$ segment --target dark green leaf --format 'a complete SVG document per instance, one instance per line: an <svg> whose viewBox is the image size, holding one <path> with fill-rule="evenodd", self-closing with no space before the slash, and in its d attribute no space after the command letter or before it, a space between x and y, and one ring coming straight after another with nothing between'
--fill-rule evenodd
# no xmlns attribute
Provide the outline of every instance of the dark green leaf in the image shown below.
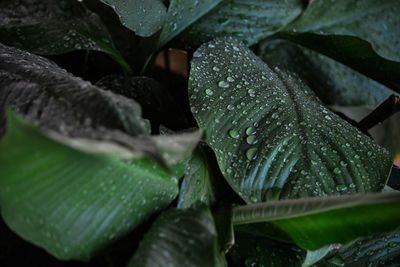
<svg viewBox="0 0 400 267"><path fill-rule="evenodd" d="M136 154L127 157L138 157L149 156L163 163L172 164L189 156L201 137L201 132L186 133L178 135L150 136L148 122L141 117L141 107L133 100L101 89L70 74L43 58L12 48L0 45L0 136L5 133L5 120L4 107L9 106L33 121L42 128L57 132L62 135L77 138L111 141L115 143L122 144ZM82 143L91 151L100 147L93 146L87 147L88 141ZM82 148L81 142L77 145Z"/></svg>
<svg viewBox="0 0 400 267"><path fill-rule="evenodd" d="M206 141L215 151L220 169L234 190L240 194L247 203L278 199L296 198L310 196L321 196L335 194L351 194L357 192L366 192L381 191L387 179L393 161L387 151L381 148L370 139L321 104L309 88L305 87L299 80L287 75L276 68L272 70L241 43L232 38L221 38L203 45L194 54L189 84L189 93L192 111L200 127L206 131Z"/></svg>
<svg viewBox="0 0 400 267"><path fill-rule="evenodd" d="M100 0L104 3L112 7L120 18L122 24L126 27L130 29L140 36L147 37L152 35L158 31L163 25L165 20L166 14L166 8L164 5L162 0L126 0L122 1L118 0Z"/></svg>
<svg viewBox="0 0 400 267"><path fill-rule="evenodd" d="M9 227L25 239L43 248L59 259L74 259L87 260L97 251L129 232L151 215L167 206L178 194L178 179L183 173L185 167L181 164L174 167L172 174L166 174L161 167L147 160L139 160L127 162L120 161L107 155L90 155L74 149L49 138L35 128L13 116L9 116L9 130L0 143L0 202L2 216Z"/></svg>
<svg viewBox="0 0 400 267"><path fill-rule="evenodd" d="M398 190L400 191L400 167L393 165L391 173L388 180L388 186L392 187L393 189Z"/></svg>
<svg viewBox="0 0 400 267"><path fill-rule="evenodd" d="M136 77L126 78L121 76L114 75L105 77L95 84L105 90L109 89L114 92L135 100L141 105L143 112L143 117L148 118L155 127L157 127L161 124L173 130L180 130L189 128L189 125L183 111L166 88L152 78L146 77Z"/></svg>
<svg viewBox="0 0 400 267"><path fill-rule="evenodd" d="M399 93L400 93L400 62L392 61L379 56L373 49L371 44L357 37L342 35L333 35L310 33L279 33L277 36L299 44L320 53L330 57L342 63L367 76Z"/></svg>
<svg viewBox="0 0 400 267"><path fill-rule="evenodd" d="M234 36L250 45L254 44L260 40L278 31L298 16L302 11L304 6L302 0L290 0L286 1L274 0L265 1L245 0L225 0L218 5L202 17L195 16L196 21L179 37L178 43L185 47L195 47L218 36ZM180 24L179 13L181 9L185 10L184 14L187 14L186 8L184 4L178 5L171 12L168 20L170 24L165 27L174 27L174 23ZM203 15L202 10L207 11L208 5L197 14ZM165 35L167 35L171 28L165 28ZM178 16L173 16L173 13L178 11ZM194 15L188 14L188 20ZM181 20L186 22L186 16ZM176 31L182 29L178 27ZM186 23L182 26L187 27ZM198 11L195 8L193 12Z"/></svg>
<svg viewBox="0 0 400 267"><path fill-rule="evenodd" d="M229 253L235 266L244 266L248 267L259 266L288 266L293 267L297 266L300 267L303 259L305 258L305 251L291 244L282 243L271 239L265 238L242 232L236 231L235 234L235 244Z"/></svg>
<svg viewBox="0 0 400 267"><path fill-rule="evenodd" d="M108 53L112 57L127 70L130 69L115 47L107 30L103 25L99 17L85 8L84 6L76 1L60 0L52 0L48 1L40 0L27 0L23 1L3 0L0 4L0 42L9 45L17 47L37 54L48 55L55 55L81 49L94 50Z"/></svg>
<svg viewBox="0 0 400 267"><path fill-rule="evenodd" d="M208 266L226 266L226 262L222 257L218 250L217 241L217 235L211 212L205 206L198 206L200 207L183 210L177 209L172 209L163 213L155 222L140 244L138 250L127 266L135 266L197 266L201 267Z"/></svg>
<svg viewBox="0 0 400 267"><path fill-rule="evenodd" d="M353 267L362 266L398 266L400 258L400 242L399 231L392 233L366 239L360 239L349 244L339 249L335 255L326 260L326 264L322 264L317 266L333 266L337 265Z"/></svg>
<svg viewBox="0 0 400 267"><path fill-rule="evenodd" d="M161 47L199 19L205 15L217 6L223 0L190 1L172 0L168 9L167 18L162 31L159 41L159 47Z"/></svg>
<svg viewBox="0 0 400 267"><path fill-rule="evenodd" d="M275 230L279 229L294 241L299 246L305 249L314 250L333 243L347 243L359 237L366 237L376 234L392 231L400 227L400 192L394 192L392 193L381 193L361 195L341 196L337 196L321 198L308 198L297 200L286 200L277 202L259 203L251 205L236 207L232 210L234 224L239 224L258 223L268 229L268 225L272 225ZM268 233L273 237L282 235L277 231Z"/></svg>
<svg viewBox="0 0 400 267"><path fill-rule="evenodd" d="M349 35L358 37L371 43L374 49L382 56L395 61L400 61L400 16L397 14L400 9L400 2L396 0L377 1L373 0L364 0L352 1L340 0L336 1L324 0L319 0L310 2L305 11L294 23L288 26L286 30L298 32L313 32L323 34L328 34Z"/></svg>
<svg viewBox="0 0 400 267"><path fill-rule="evenodd" d="M383 85L336 61L330 58L318 53L290 42L282 40L268 40L261 43L256 54L258 55L269 64L289 71L298 75L303 80L308 83L324 103L331 105L341 105L345 106L352 105L364 105L377 106L389 97L394 92Z"/></svg>
<svg viewBox="0 0 400 267"><path fill-rule="evenodd" d="M203 203L211 206L216 203L222 192L221 189L223 176L222 178L217 165L215 162L215 157L208 147L204 145L197 148L188 164L183 182L181 188L178 205L179 208L185 209L200 203Z"/></svg>

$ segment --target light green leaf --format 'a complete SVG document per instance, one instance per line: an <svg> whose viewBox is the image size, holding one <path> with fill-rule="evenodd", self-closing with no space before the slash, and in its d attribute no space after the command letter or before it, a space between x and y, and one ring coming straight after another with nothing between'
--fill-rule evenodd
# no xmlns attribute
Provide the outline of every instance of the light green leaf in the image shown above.
<svg viewBox="0 0 400 267"><path fill-rule="evenodd" d="M221 38L203 45L194 54L189 83L189 94L192 111L200 127L205 130L206 140L216 154L219 166L226 179L237 193L248 203L277 199L296 198L310 196L322 196L334 194L352 194L356 192L368 192L381 191L385 184L391 168L392 160L387 151L381 148L370 139L321 104L308 88L299 81L276 68L272 69L241 43L232 38Z"/></svg>
<svg viewBox="0 0 400 267"><path fill-rule="evenodd" d="M106 52L126 70L130 72L130 68L116 49L108 32L98 16L76 1L60 0L52 0L48 1L40 0L33 0L21 2L10 0L3 0L0 4L0 42L12 46L38 54L45 55L54 55L82 49Z"/></svg>
<svg viewBox="0 0 400 267"><path fill-rule="evenodd" d="M190 21L192 17L197 20L181 35L177 41L181 46L193 48L218 36L234 36L249 45L254 44L278 31L298 16L304 8L303 1L299 0L290 0L286 1L274 0L266 0L260 1L250 0L241 0L237 1L225 0L211 10L209 12L207 8L211 8L211 4L205 5L201 10L193 9L194 15L190 14L191 3L186 9L186 4L176 4L176 7L171 10L166 26L164 36L167 36L162 39L163 43L175 34L170 35L171 30L177 25L176 32L183 29L177 27L182 23L179 17L179 11L184 10L183 22ZM173 17L173 13L178 11L178 15ZM184 23L183 27L189 26ZM189 10L189 14L187 16L187 10ZM205 15L203 11L208 11ZM195 4L200 1L194 1Z"/></svg>
<svg viewBox="0 0 400 267"><path fill-rule="evenodd" d="M177 209L172 209L165 212L156 220L149 231L141 242L138 249L129 263L127 267L134 266L188 266L197 266L201 267L208 266L226 266L225 260L218 250L217 239L217 235L212 215L208 208L204 206L200 206L196 208L190 208L185 210Z"/></svg>
<svg viewBox="0 0 400 267"><path fill-rule="evenodd" d="M9 227L25 239L43 248L57 258L65 260L72 259L88 260L92 255L117 239L125 235L156 212L166 207L178 194L178 180L185 170L182 164L175 166L171 174L165 173L161 167L147 160L121 161L106 155L89 155L59 143L49 138L35 128L14 116L10 116L8 132L0 142L0 202L2 216Z"/></svg>
<svg viewBox="0 0 400 267"><path fill-rule="evenodd" d="M311 87L325 104L332 105L352 106L362 105L377 106L389 97L394 92L385 86L338 62L328 57L306 48L284 40L268 40L261 43L258 48L256 54L269 64L294 73L296 74Z"/></svg>
<svg viewBox="0 0 400 267"><path fill-rule="evenodd" d="M138 35L143 37L147 37L152 35L158 31L163 25L165 20L166 14L166 8L164 5L162 0L126 0L122 1L118 0L100 0L104 3L108 5L113 8L118 15L122 24L133 31Z"/></svg>
<svg viewBox="0 0 400 267"><path fill-rule="evenodd" d="M400 61L400 16L397 15L400 8L400 2L396 0L377 1L373 0L363 0L353 1L339 0L335 1L325 0L319 0L310 2L305 11L295 22L286 28L287 31L302 32L313 32L323 34L334 34L355 36L370 42L379 55L395 61Z"/></svg>
<svg viewBox="0 0 400 267"><path fill-rule="evenodd" d="M400 214L398 211L400 207L400 192L392 193L380 193L360 195L340 196L336 196L321 198L317 197L294 200L287 200L276 202L260 203L244 206L234 207L232 213L233 219L233 223L237 225L243 224L256 223L266 229L271 225L275 231L269 231L271 237L283 235L279 230L292 239L296 244L302 248L310 250L315 250L332 243L340 243L345 244L359 237L367 237L373 235L392 231L400 227Z"/></svg>

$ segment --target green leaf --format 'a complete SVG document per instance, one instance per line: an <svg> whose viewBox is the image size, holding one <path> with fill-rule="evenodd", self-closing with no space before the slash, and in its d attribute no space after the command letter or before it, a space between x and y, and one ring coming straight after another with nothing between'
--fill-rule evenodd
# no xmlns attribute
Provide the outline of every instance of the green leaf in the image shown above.
<svg viewBox="0 0 400 267"><path fill-rule="evenodd" d="M10 0L3 0L0 5L0 42L12 46L38 54L45 55L54 55L82 49L106 52L126 70L130 72L130 68L116 49L108 32L98 16L87 9L76 1L58 0L52 0L48 1L40 0L29 0L22 3Z"/></svg>
<svg viewBox="0 0 400 267"><path fill-rule="evenodd" d="M216 7L222 0L191 1L190 1L172 0L168 9L167 18L160 36L159 43L159 47L161 47L180 33Z"/></svg>
<svg viewBox="0 0 400 267"><path fill-rule="evenodd" d="M5 117L4 108L10 106L33 121L42 128L58 133L59 140L89 152L95 152L103 146L95 146L91 140L101 140L124 145L126 149L122 151L118 148L118 154L123 153L125 158L141 158L148 156L164 164L173 164L190 156L191 152L197 144L202 134L201 131L180 134L157 136L150 136L148 121L142 118L140 105L133 100L101 89L68 73L46 59L9 47L0 44L0 137L5 133ZM74 140L63 140L63 136L74 137Z"/></svg>
<svg viewBox="0 0 400 267"><path fill-rule="evenodd" d="M392 193L380 193L360 195L306 198L297 200L287 200L276 202L260 203L232 208L233 224L241 224L258 223L267 229L271 224L275 231L279 229L294 241L296 244L302 248L310 250L315 250L332 243L340 243L344 244L360 237L367 237L373 235L392 231L400 227L400 214L398 211L400 207L400 192ZM269 232L272 237L282 234L278 232Z"/></svg>
<svg viewBox="0 0 400 267"><path fill-rule="evenodd" d="M217 244L217 235L211 212L204 206L198 206L200 207L183 210L179 209L172 209L165 212L156 220L149 231L141 242L138 249L129 263L128 266L180 266L226 266L225 260L219 252Z"/></svg>
<svg viewBox="0 0 400 267"><path fill-rule="evenodd" d="M211 206L216 203L222 192L221 189L222 184L220 179L224 179L220 175L218 168L215 162L215 157L208 147L204 145L197 147L188 164L183 182L181 188L178 204L179 208L185 209L198 204L203 203Z"/></svg>
<svg viewBox="0 0 400 267"><path fill-rule="evenodd" d="M277 37L289 40L332 58L373 79L378 82L399 93L400 93L400 62L392 61L379 56L373 49L371 44L357 37L342 35L333 35L310 33L278 33Z"/></svg>
<svg viewBox="0 0 400 267"><path fill-rule="evenodd" d="M393 161L387 151L381 148L370 139L321 104L309 88L305 87L301 81L285 74L277 68L272 69L258 58L241 43L232 38L221 38L203 45L194 54L189 83L189 92L191 108L200 127L205 130L206 140L216 154L220 169L231 186L247 203L278 199L296 198L310 196L322 196L334 194L352 194L356 192L366 192L381 191L385 184Z"/></svg>
<svg viewBox="0 0 400 267"><path fill-rule="evenodd" d="M242 232L236 231L235 234L235 244L229 253L234 264L234 266L287 266L295 267L296 266L300 267L302 261L305 257L305 252L294 245L280 242L271 239L265 238Z"/></svg>
<svg viewBox="0 0 400 267"><path fill-rule="evenodd" d="M172 6L168 16L167 23L164 29L161 40L162 44L173 37L180 31L187 27L187 30L177 40L180 45L186 47L195 47L218 36L234 36L250 45L254 44L278 31L298 16L304 8L303 1L299 0L291 0L285 1L273 0L265 1L243 0L237 1L225 0L211 10L212 7L209 1L193 9L193 14L189 14L193 4L180 3ZM181 20L180 17L181 11L183 15ZM195 22L189 27L188 27L191 22ZM195 5L200 1L194 1ZM176 27L175 31L170 31L175 28L176 23Z"/></svg>
<svg viewBox="0 0 400 267"><path fill-rule="evenodd" d="M95 84L105 90L109 89L116 93L123 95L136 101L141 105L143 112L143 117L149 119L154 127L155 128L161 124L173 130L180 130L189 128L189 124L182 109L165 87L154 79L147 77L131 77L127 78L117 75L111 75L103 78Z"/></svg>
<svg viewBox="0 0 400 267"><path fill-rule="evenodd" d="M166 8L164 5L162 0L126 0L122 1L118 0L100 0L104 3L108 5L113 8L118 15L122 24L126 27L133 31L138 35L143 37L147 37L152 35L158 31L163 25L165 21L166 15Z"/></svg>
<svg viewBox="0 0 400 267"><path fill-rule="evenodd" d="M117 239L125 235L156 212L166 207L178 194L178 178L183 174L184 168L181 164L174 167L172 174L166 174L161 167L147 160L121 161L107 155L90 155L74 149L51 139L35 128L13 116L9 116L9 130L0 143L0 202L2 216L9 227L25 239L43 248L57 258L62 260L73 259L87 260L95 253Z"/></svg>
<svg viewBox="0 0 400 267"><path fill-rule="evenodd" d="M291 72L296 74L311 87L325 104L346 106L353 105L363 105L376 106L385 100L394 92L383 85L340 63L330 58L306 48L284 40L275 40L262 41L257 50L256 54L269 64Z"/></svg>
<svg viewBox="0 0 400 267"><path fill-rule="evenodd" d="M375 51L382 56L395 61L400 61L400 18L397 13L400 7L400 2L396 0L378 1L370 0L348 1L343 0L339 1L321 0L311 2L301 16L292 24L288 26L286 30L298 32L313 32L323 34L327 34L348 35L358 37L371 43Z"/></svg>
<svg viewBox="0 0 400 267"><path fill-rule="evenodd" d="M349 244L339 249L335 255L326 260L328 263L332 263L334 265L339 265L352 267L359 266L395 266L398 264L400 257L400 242L399 231L366 239L360 239Z"/></svg>

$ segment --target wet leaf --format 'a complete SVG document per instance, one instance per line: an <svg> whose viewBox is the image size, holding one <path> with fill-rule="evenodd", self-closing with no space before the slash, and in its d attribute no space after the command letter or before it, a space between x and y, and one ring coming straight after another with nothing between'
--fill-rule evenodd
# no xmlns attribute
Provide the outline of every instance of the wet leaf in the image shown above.
<svg viewBox="0 0 400 267"><path fill-rule="evenodd" d="M166 14L166 8L164 5L162 0L126 0L122 1L116 0L100 0L104 3L108 5L113 8L118 15L122 24L133 31L138 35L143 37L147 37L152 35L158 31L163 25L165 20Z"/></svg>
<svg viewBox="0 0 400 267"><path fill-rule="evenodd" d="M0 42L12 46L38 54L45 55L55 55L82 49L106 52L123 67L129 71L130 68L121 56L115 47L107 30L97 15L87 9L76 1L58 0L52 0L48 1L40 0L3 0L0 4Z"/></svg>
<svg viewBox="0 0 400 267"><path fill-rule="evenodd" d="M127 266L197 266L201 267L206 266L226 266L225 259L219 253L217 243L217 234L211 212L204 206L198 206L200 207L183 210L179 209L171 209L163 213L154 223L149 231L141 242L138 249Z"/></svg>
<svg viewBox="0 0 400 267"><path fill-rule="evenodd" d="M178 195L178 180L184 173L184 164L175 165L169 175L159 166L149 160L120 161L106 154L100 155L90 155L60 143L48 137L36 128L14 116L9 116L9 130L0 143L0 201L2 216L9 227L23 238L43 248L58 259L66 260L71 259L87 260L97 252L129 232L156 212L166 207Z"/></svg>
<svg viewBox="0 0 400 267"><path fill-rule="evenodd" d="M251 224L256 224L261 231L273 238L285 235L300 247L304 249L313 250L319 249L324 246L335 243L340 243L345 244L355 239L393 231L400 227L400 214L397 212L400 207L400 192L394 192L392 193L385 193L365 194L345 196L318 197L262 203L258 203L250 205L235 207L232 212L233 220L234 225Z"/></svg>
<svg viewBox="0 0 400 267"><path fill-rule="evenodd" d="M381 191L388 177L392 163L392 159L386 150L382 149L366 136L321 104L309 88L305 87L299 80L290 76L276 68L272 69L241 43L232 38L221 38L203 45L194 53L189 84L189 94L192 111L200 127L205 130L206 140L216 154L220 169L231 186L247 203L281 199L338 194L353 194L357 192L368 192Z"/></svg>
<svg viewBox="0 0 400 267"><path fill-rule="evenodd" d="M304 8L303 1L299 0L279 1L280 0L266 1L236 1L226 0L217 5L215 1L207 1L201 4L196 4L202 1L187 1L191 4L187 4L184 2L175 1L168 13L167 23L163 31L161 38L161 44L172 38L178 33L186 28L177 41L178 46L193 48L218 36L234 36L249 45L254 44L278 31L298 16Z"/></svg>
<svg viewBox="0 0 400 267"><path fill-rule="evenodd" d="M389 97L394 92L385 86L338 62L328 57L306 48L284 40L269 40L261 43L256 53L258 55L269 64L296 74L312 88L323 102L330 105L353 106L364 105L377 106Z"/></svg>

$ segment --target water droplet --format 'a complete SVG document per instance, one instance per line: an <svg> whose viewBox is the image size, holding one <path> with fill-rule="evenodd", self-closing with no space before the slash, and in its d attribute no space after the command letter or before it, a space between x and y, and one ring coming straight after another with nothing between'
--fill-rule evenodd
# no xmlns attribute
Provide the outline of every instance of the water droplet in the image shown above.
<svg viewBox="0 0 400 267"><path fill-rule="evenodd" d="M235 138L233 139L237 139L241 136L240 135L236 130L229 130L229 132L228 132L230 137Z"/></svg>
<svg viewBox="0 0 400 267"><path fill-rule="evenodd" d="M342 171L338 168L334 168L334 170L333 170L335 174L340 174L341 172Z"/></svg>
<svg viewBox="0 0 400 267"><path fill-rule="evenodd" d="M250 160L254 159L256 155L257 151L257 148L251 148L247 150L246 155L247 159Z"/></svg>
<svg viewBox="0 0 400 267"><path fill-rule="evenodd" d="M220 69L216 66L214 66L213 69L215 71L220 71Z"/></svg>
<svg viewBox="0 0 400 267"><path fill-rule="evenodd" d="M246 138L246 142L250 145L257 143L258 140L256 140L256 136L254 135L250 135Z"/></svg>
<svg viewBox="0 0 400 267"><path fill-rule="evenodd" d="M229 87L229 83L225 81L220 81L219 83L218 81L218 86L221 88L228 88Z"/></svg>
<svg viewBox="0 0 400 267"><path fill-rule="evenodd" d="M360 156L357 154L355 154L354 157L356 159L360 159Z"/></svg>
<svg viewBox="0 0 400 267"><path fill-rule="evenodd" d="M235 109L234 105L230 104L227 106L227 109L231 111Z"/></svg>
<svg viewBox="0 0 400 267"><path fill-rule="evenodd" d="M340 165L343 167L347 167L348 164L346 162L342 161L340 161Z"/></svg>
<svg viewBox="0 0 400 267"><path fill-rule="evenodd" d="M235 80L231 77L229 76L225 79L229 82L233 82Z"/></svg>
<svg viewBox="0 0 400 267"><path fill-rule="evenodd" d="M206 88L205 93L210 96L213 95L213 91L211 89L207 89Z"/></svg>
<svg viewBox="0 0 400 267"><path fill-rule="evenodd" d="M255 128L253 127L248 127L246 130L246 134L249 135L250 135L255 133Z"/></svg>
<svg viewBox="0 0 400 267"><path fill-rule="evenodd" d="M344 185L338 185L336 186L336 190L339 192L347 190L347 186L343 184Z"/></svg>
<svg viewBox="0 0 400 267"><path fill-rule="evenodd" d="M353 183L352 182L349 186L349 188L353 188L352 189L356 187L357 186Z"/></svg>
<svg viewBox="0 0 400 267"><path fill-rule="evenodd" d="M332 120L332 118L328 115L326 115L325 118L327 120Z"/></svg>
<svg viewBox="0 0 400 267"><path fill-rule="evenodd" d="M278 119L279 117L278 113L273 113L271 117L274 119Z"/></svg>
<svg viewBox="0 0 400 267"><path fill-rule="evenodd" d="M257 197L253 196L250 197L251 202L256 203L257 201Z"/></svg>
<svg viewBox="0 0 400 267"><path fill-rule="evenodd" d="M240 50L237 46L233 46L233 50L237 51L241 51Z"/></svg>

